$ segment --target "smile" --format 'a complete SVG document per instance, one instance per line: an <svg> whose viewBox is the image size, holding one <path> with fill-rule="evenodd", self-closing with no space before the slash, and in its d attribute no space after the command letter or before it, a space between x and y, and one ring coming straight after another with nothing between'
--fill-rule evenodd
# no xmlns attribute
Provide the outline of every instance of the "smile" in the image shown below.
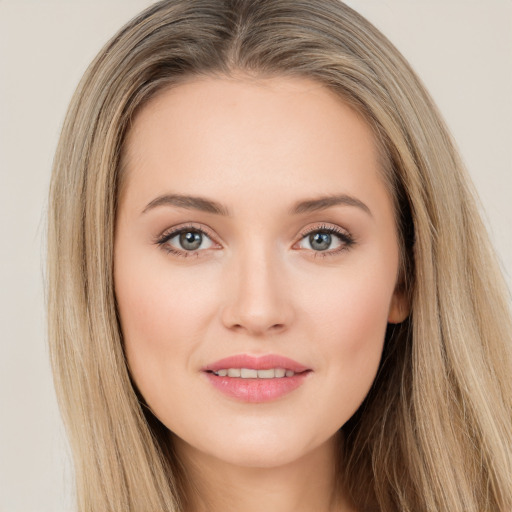
<svg viewBox="0 0 512 512"><path fill-rule="evenodd" d="M261 370L245 368L230 368L228 369L222 369L212 372L216 375L222 377L226 377L248 379L268 379L289 377L293 377L296 372L282 368L260 369Z"/></svg>
<svg viewBox="0 0 512 512"><path fill-rule="evenodd" d="M251 403L259 403L268 402L282 398L301 386L313 370L289 358L274 354L259 356L253 356L245 354L240 354L226 358L206 366L202 370L211 385L225 396L236 401Z"/></svg>

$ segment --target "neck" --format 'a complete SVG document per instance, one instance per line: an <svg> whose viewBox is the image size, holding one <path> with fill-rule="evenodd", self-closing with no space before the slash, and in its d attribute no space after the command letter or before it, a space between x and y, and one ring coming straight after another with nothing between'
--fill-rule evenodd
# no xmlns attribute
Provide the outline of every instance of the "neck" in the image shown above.
<svg viewBox="0 0 512 512"><path fill-rule="evenodd" d="M309 512L313 509L317 512L349 512L353 510L343 498L338 490L335 467L336 439L334 438L293 462L275 467L249 467L234 465L198 451L180 439L174 439L175 448L186 472L186 479L188 487L185 491L187 496L186 512L261 512Z"/></svg>

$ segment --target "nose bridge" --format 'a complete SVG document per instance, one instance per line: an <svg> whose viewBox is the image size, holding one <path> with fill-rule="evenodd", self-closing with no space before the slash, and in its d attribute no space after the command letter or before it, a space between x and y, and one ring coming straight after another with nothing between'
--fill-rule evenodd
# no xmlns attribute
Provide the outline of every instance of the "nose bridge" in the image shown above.
<svg viewBox="0 0 512 512"><path fill-rule="evenodd" d="M230 328L242 329L253 334L264 334L270 330L274 331L284 329L290 323L292 314L292 305L288 296L283 262L276 247L264 243L256 237L244 244L233 256L233 260L228 271L230 275L228 280L231 284L231 290L223 317L225 325Z"/></svg>

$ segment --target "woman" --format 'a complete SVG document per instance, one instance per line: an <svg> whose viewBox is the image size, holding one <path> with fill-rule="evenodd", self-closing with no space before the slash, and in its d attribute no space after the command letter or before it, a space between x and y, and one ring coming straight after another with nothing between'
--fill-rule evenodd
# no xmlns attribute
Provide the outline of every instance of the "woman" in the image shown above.
<svg viewBox="0 0 512 512"><path fill-rule="evenodd" d="M456 510L507 510L512 507L511 353L511 324L504 286L478 214L467 177L436 108L403 57L373 26L338 0L203 1L160 1L131 22L102 50L82 80L70 107L57 153L51 190L49 240L49 302L50 338L56 382L74 454L80 510Z"/></svg>

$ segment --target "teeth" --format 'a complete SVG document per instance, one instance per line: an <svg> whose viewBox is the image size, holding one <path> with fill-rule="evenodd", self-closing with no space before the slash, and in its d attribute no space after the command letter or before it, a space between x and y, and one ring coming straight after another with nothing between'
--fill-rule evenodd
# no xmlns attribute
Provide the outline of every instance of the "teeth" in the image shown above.
<svg viewBox="0 0 512 512"><path fill-rule="evenodd" d="M267 379L276 377L275 376L275 370L273 369L269 369L267 370L258 370L257 373L258 378Z"/></svg>
<svg viewBox="0 0 512 512"><path fill-rule="evenodd" d="M278 368L261 370L242 368L231 368L227 369L222 369L212 372L221 377L229 376L228 377L246 378L256 379L254 378L267 379L289 377L295 376L295 372L291 370L286 370L282 368Z"/></svg>
<svg viewBox="0 0 512 512"><path fill-rule="evenodd" d="M244 378L258 378L258 371L253 369L249 369L243 368L241 370L241 377Z"/></svg>

